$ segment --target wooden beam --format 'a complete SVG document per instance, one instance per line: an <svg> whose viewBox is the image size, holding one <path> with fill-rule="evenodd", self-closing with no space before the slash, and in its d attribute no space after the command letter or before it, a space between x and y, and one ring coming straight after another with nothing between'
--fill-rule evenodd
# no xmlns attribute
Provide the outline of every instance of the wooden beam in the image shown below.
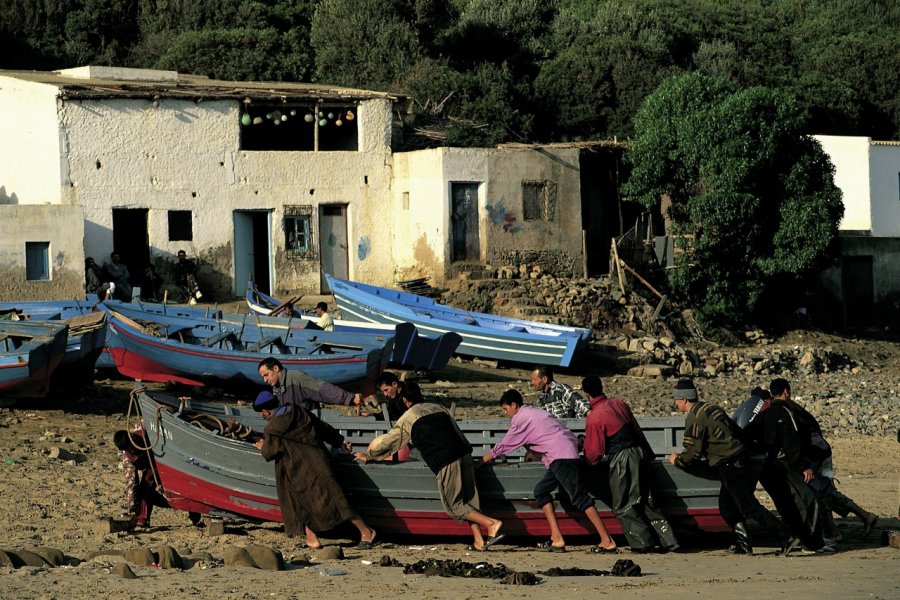
<svg viewBox="0 0 900 600"><path fill-rule="evenodd" d="M625 262L620 260L621 267L629 272L659 298L664 299L662 298L666 297L657 290L639 274L635 270L628 266Z"/></svg>

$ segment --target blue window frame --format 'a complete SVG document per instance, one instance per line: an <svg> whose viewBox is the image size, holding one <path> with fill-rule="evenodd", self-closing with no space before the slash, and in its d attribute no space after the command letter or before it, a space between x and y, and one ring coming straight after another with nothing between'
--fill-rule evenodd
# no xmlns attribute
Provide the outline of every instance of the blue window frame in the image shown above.
<svg viewBox="0 0 900 600"><path fill-rule="evenodd" d="M49 242L25 242L26 276L27 280L50 280Z"/></svg>

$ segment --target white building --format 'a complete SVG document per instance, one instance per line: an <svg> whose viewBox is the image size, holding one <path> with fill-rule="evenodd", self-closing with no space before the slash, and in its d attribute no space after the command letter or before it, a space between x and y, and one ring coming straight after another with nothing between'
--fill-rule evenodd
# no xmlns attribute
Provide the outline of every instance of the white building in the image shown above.
<svg viewBox="0 0 900 600"><path fill-rule="evenodd" d="M865 137L831 136L815 136L835 167L835 184L842 190L845 213L839 227L841 235L841 258L838 265L822 274L824 283L842 309L844 323L850 327L885 323L900 327L900 142L878 142Z"/></svg>
<svg viewBox="0 0 900 600"><path fill-rule="evenodd" d="M613 170L600 164L618 158L619 144L535 146L514 145L488 149L444 148L393 154L391 144L395 95L378 92L283 82L226 82L172 72L102 67L85 67L54 72L0 72L0 196L0 257L9 287L0 292L3 300L69 298L80 295L85 256L103 264L115 249L130 268L134 284L149 263L168 281L179 249L198 260L200 281L208 298L227 299L243 296L250 275L263 291L279 296L325 292L324 272L379 285L391 285L404 278L429 277L438 284L467 263L535 263L561 275L584 273L586 246L604 249L594 262L603 266L610 233L598 223L602 214L619 214L614 189L614 184L595 181ZM24 206L33 207L23 228Z"/></svg>

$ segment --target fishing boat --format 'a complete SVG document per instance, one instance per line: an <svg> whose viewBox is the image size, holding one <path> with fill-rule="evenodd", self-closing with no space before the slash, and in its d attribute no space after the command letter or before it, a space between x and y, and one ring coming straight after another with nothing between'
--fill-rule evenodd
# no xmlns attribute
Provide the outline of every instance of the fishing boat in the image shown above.
<svg viewBox="0 0 900 600"><path fill-rule="evenodd" d="M10 302L0 303L0 319L39 321L61 321L69 325L66 346L66 350L61 367L68 372L77 372L79 376L92 382L94 366L103 350L106 336L106 315L95 310L95 305L89 302L74 300L54 301Z"/></svg>
<svg viewBox="0 0 900 600"><path fill-rule="evenodd" d="M374 323L391 324L402 322L412 322L423 335L431 337L454 331L463 337L457 350L458 354L482 358L565 367L570 365L586 345L591 333L590 329L530 321L462 310L437 303L434 299L405 292L344 280L326 274L327 281L343 316Z"/></svg>
<svg viewBox="0 0 900 600"><path fill-rule="evenodd" d="M391 360L396 366L416 370L433 371L443 369L462 341L462 337L456 332L450 332L430 337L420 336L415 326L409 323L381 323L335 319L333 325L335 332L350 333L362 333L380 335L395 335L395 343ZM258 290L251 278L247 288L246 299L249 310L254 314L279 317L298 320L305 327L316 323L317 317L304 314L293 307L297 299L282 302ZM402 331L412 327L416 334L411 336Z"/></svg>
<svg viewBox="0 0 900 600"><path fill-rule="evenodd" d="M179 316L143 311L133 305L119 304L114 307L103 304L99 307L107 312L109 321L107 346L119 373L137 380L160 382L174 381L190 385L260 383L258 363L269 356L279 359L286 369L299 369L314 377L335 384L372 381L381 373L389 359L393 345L393 337L356 334L351 335L292 328L269 328L258 323L248 314L240 324L222 320Z"/></svg>
<svg viewBox="0 0 900 600"><path fill-rule="evenodd" d="M17 397L44 397L49 390L51 376L57 367L62 363L66 348L68 325L62 322L44 321L0 320L0 394Z"/></svg>
<svg viewBox="0 0 900 600"><path fill-rule="evenodd" d="M160 482L171 507L211 515L261 521L281 521L273 465L264 461L244 430L235 440L224 435L234 422L259 433L266 423L249 408L192 401L138 389L133 394L143 418ZM472 535L469 526L451 520L442 509L434 475L412 450L409 461L360 464L341 451L333 451L333 470L352 504L365 521L381 533L465 536ZM525 462L522 450L502 462L492 463L476 471L482 511L504 521L504 533L545 537L550 534L542 509L533 503L533 487L546 472L542 462ZM718 482L694 477L672 467L664 460L655 460L653 473L657 501L677 529L729 531L718 510ZM319 416L341 432L356 450L364 450L374 436L386 432L391 424L365 417L345 416L332 410L322 410ZM481 456L504 435L509 426L508 419L458 420L459 425L474 448L472 456ZM682 435L683 420L667 418L641 419L641 424L658 457L674 450ZM565 535L595 535L584 514L561 501L562 511L558 512L560 528ZM609 489L601 478L591 477L601 516L611 533L622 533L619 524L608 505ZM576 434L583 432L584 420L566 421Z"/></svg>

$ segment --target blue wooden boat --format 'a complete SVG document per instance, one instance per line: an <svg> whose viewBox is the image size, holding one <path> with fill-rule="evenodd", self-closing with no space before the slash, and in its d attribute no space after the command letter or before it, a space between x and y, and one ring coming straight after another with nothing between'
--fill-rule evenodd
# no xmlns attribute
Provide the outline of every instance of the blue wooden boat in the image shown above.
<svg viewBox="0 0 900 600"><path fill-rule="evenodd" d="M51 375L62 362L65 353L68 330L68 325L61 322L44 321L0 320L0 394L16 397L44 397L49 389Z"/></svg>
<svg viewBox="0 0 900 600"><path fill-rule="evenodd" d="M196 402L138 389L134 392L144 421L163 492L173 508L258 521L282 521L272 464L266 463L251 443L223 435L231 418L259 432L265 427L261 418L249 408ZM452 521L442 508L433 474L413 450L409 462L357 464L341 451L334 452L334 472L353 505L366 522L384 535L401 534L471 536L469 526ZM542 511L532 500L533 488L546 471L541 462L524 462L521 453L477 470L477 481L483 512L504 520L504 533L546 537L550 533ZM711 531L729 531L718 510L719 482L696 478L658 459L653 470L658 502L676 528ZM370 418L345 416L327 409L319 415L340 431L356 450L363 450L374 436L385 432L390 425ZM458 420L460 427L474 447L473 455L480 456L499 440L509 427L507 419ZM683 419L641 419L641 424L658 457L672 451L681 440ZM558 513L560 528L565 535L596 535L582 512L564 504ZM610 496L604 477L592 476L592 492L598 500L598 510L611 533L621 533L619 522L603 499ZM576 434L583 432L584 420L566 422Z"/></svg>
<svg viewBox="0 0 900 600"><path fill-rule="evenodd" d="M109 323L107 346L120 373L138 380L161 382L175 381L191 385L204 385L208 383L249 383L261 385L257 364L266 357L273 356L279 359L287 369L299 369L314 377L336 384L361 381L372 381L381 373L389 359L393 344L393 337L343 334L292 328L272 328L258 324L252 316L246 314L242 323L234 323L218 319L195 318L148 312L127 304L110 305L102 304L101 308L108 313Z"/></svg>
<svg viewBox="0 0 900 600"><path fill-rule="evenodd" d="M0 318L13 318L34 321L64 321L69 325L66 349L63 364L90 373L92 379L92 371L104 347L106 332L105 314L96 311L93 303L76 300L11 302L0 303Z"/></svg>
<svg viewBox="0 0 900 600"><path fill-rule="evenodd" d="M461 310L437 303L434 299L405 292L340 279L326 274L328 284L343 315L362 321L389 324L403 322L413 323L423 335L431 337L454 331L462 336L462 341L457 350L458 354L476 357L562 367L569 366L586 345L591 333L590 329L543 323Z"/></svg>
<svg viewBox="0 0 900 600"><path fill-rule="evenodd" d="M418 370L432 371L444 368L462 341L462 337L454 331L431 337L418 336L418 330L411 323L380 323L334 319L334 331L345 333L362 333L380 335L395 335L395 342L391 360L396 366ZM289 302L280 302L274 298L258 290L251 279L247 288L246 299L250 312L270 317L276 310L279 317L299 320L305 327L316 322L316 317L303 314L297 310L288 311L280 310ZM415 332L412 336L407 332L410 327Z"/></svg>

